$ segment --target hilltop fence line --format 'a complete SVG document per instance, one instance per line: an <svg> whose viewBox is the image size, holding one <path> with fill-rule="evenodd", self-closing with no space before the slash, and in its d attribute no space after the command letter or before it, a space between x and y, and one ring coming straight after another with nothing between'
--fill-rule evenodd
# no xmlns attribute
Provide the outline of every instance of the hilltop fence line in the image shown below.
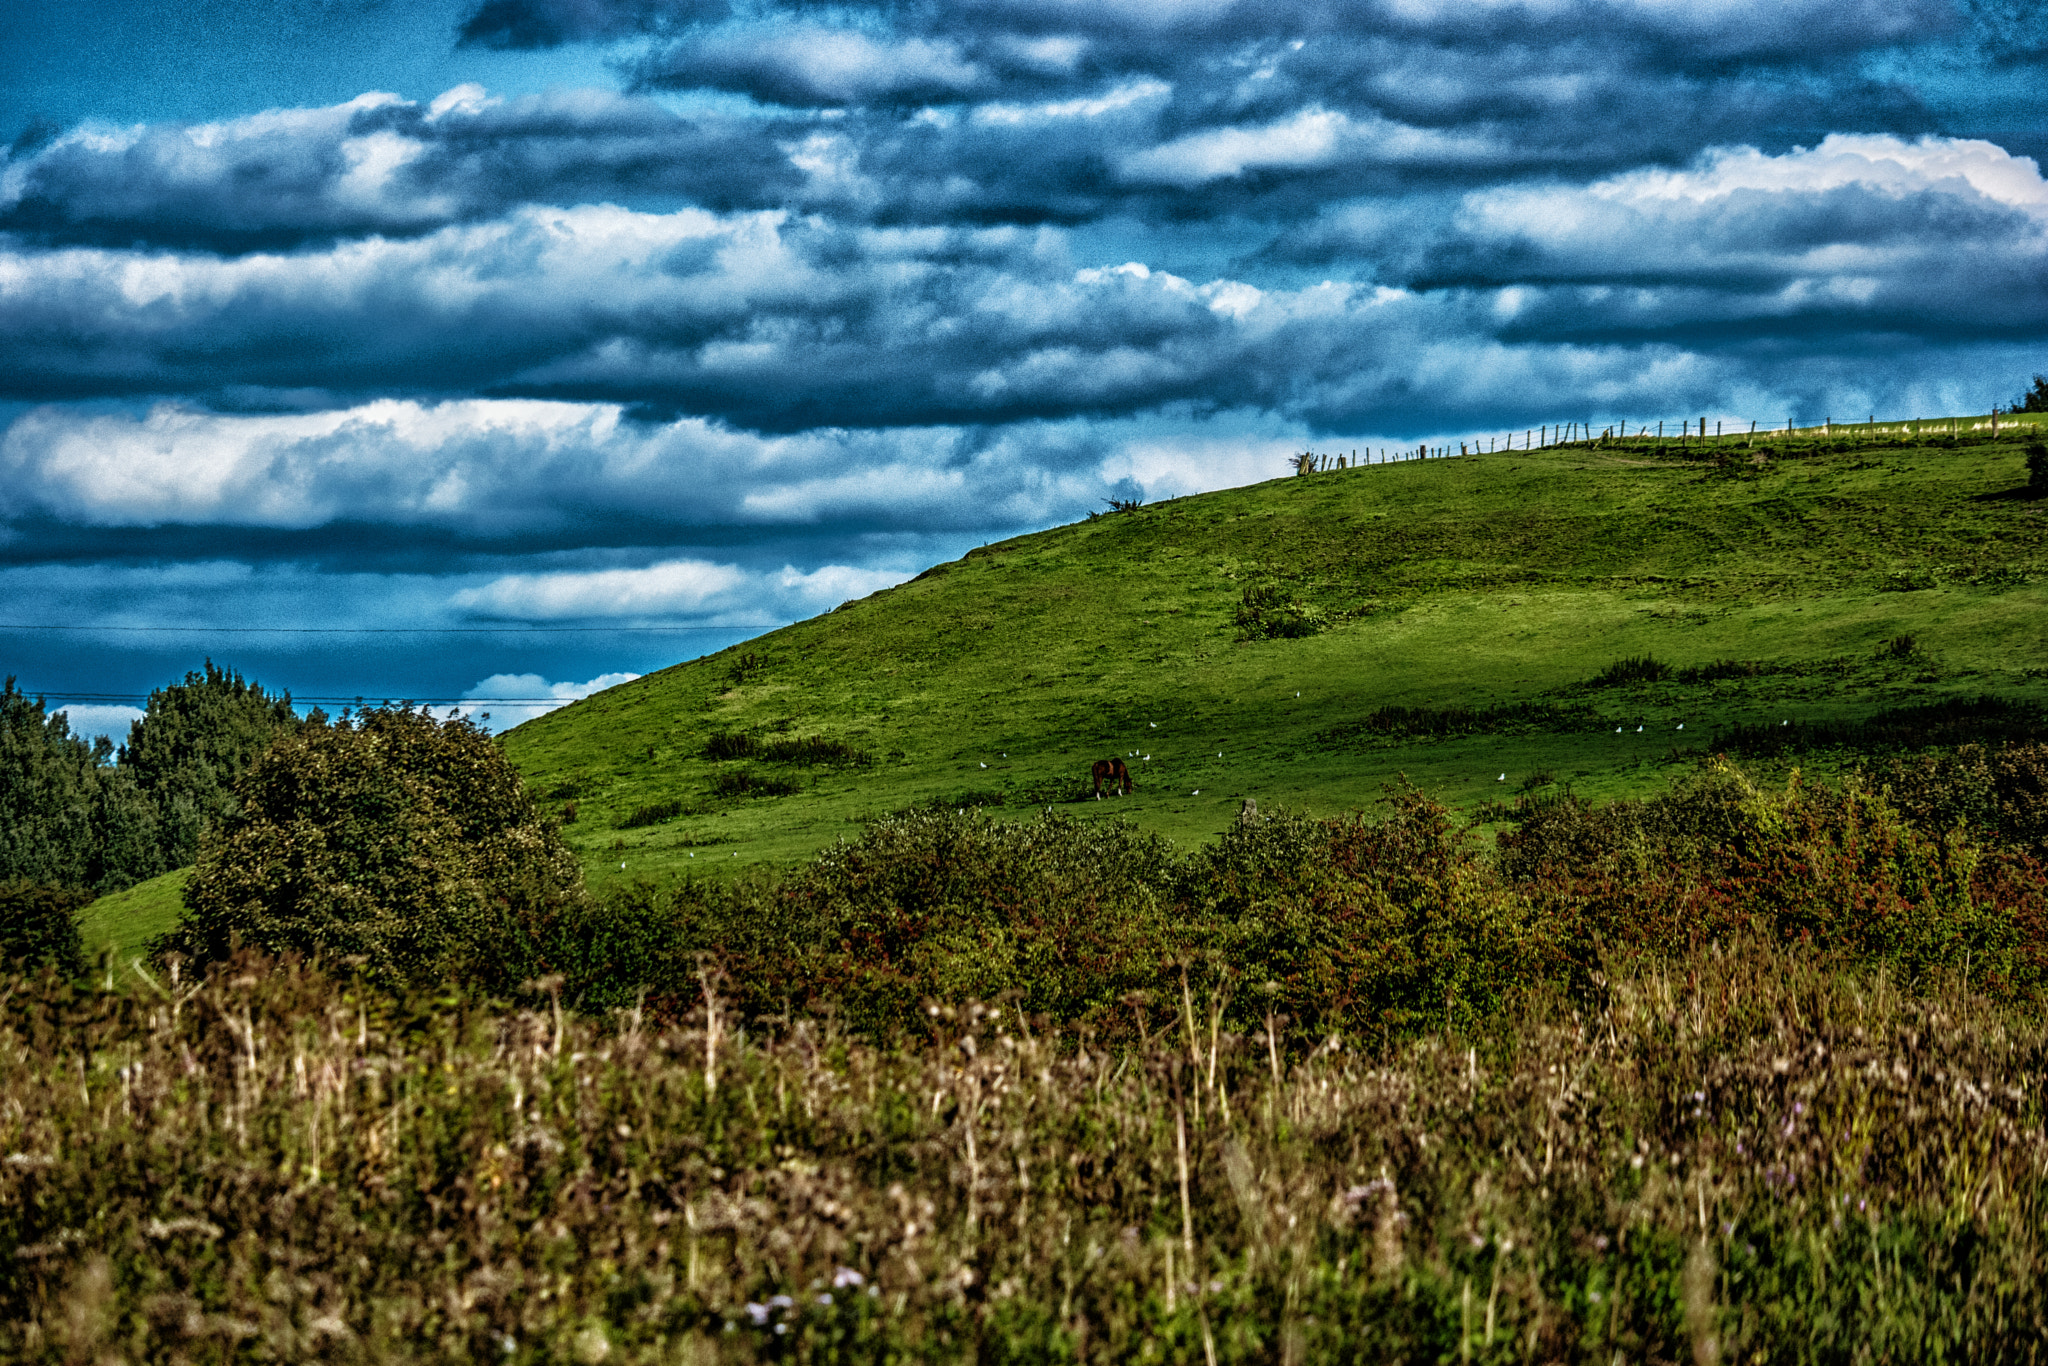
<svg viewBox="0 0 2048 1366"><path fill-rule="evenodd" d="M1849 435L1934 437L1986 432L1993 436L2020 428L2035 434L2048 422L2048 413L1992 413L1984 416L1878 421L1874 416L1861 423L1824 423L1801 427L1790 421L1767 427L1756 420L1716 419L1704 417L1644 422L1621 420L1602 426L1572 421L1458 441L1456 447L1426 443L1395 449L1353 448L1349 453L1300 451L1289 459L1296 474L1389 463L1620 440L1662 442L1681 448L1807 439L1829 440Z"/></svg>

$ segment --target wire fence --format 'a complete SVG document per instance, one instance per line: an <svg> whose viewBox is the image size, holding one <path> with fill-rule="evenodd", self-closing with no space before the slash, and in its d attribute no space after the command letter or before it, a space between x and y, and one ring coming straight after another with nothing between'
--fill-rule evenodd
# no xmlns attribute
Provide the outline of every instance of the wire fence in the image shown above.
<svg viewBox="0 0 2048 1366"><path fill-rule="evenodd" d="M1863 421L1837 423L1830 418L1804 427L1790 420L1768 426L1759 420L1699 417L1639 422L1631 419L1602 424L1572 421L1468 438L1452 444L1421 443L1412 447L1323 452L1304 451L1289 458L1297 475L1369 465L1619 441L1664 443L1679 449L1808 440L1958 437L1982 432L1996 437L2010 433L2038 434L2048 423L2048 412L1993 413L1982 416L1878 421L1874 415Z"/></svg>

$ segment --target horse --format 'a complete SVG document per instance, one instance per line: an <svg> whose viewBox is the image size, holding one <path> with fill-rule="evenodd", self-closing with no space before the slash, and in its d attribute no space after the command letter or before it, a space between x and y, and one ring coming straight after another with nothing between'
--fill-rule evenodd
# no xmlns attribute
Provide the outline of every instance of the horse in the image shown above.
<svg viewBox="0 0 2048 1366"><path fill-rule="evenodd" d="M1096 761L1092 766L1091 773L1097 799L1101 798L1104 781L1109 781L1113 794L1128 795L1135 789L1127 766L1120 757Z"/></svg>

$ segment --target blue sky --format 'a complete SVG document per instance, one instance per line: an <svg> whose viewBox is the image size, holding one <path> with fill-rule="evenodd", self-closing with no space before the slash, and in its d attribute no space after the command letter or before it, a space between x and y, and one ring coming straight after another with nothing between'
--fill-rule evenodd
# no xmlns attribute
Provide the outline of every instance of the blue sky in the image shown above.
<svg viewBox="0 0 2048 1366"><path fill-rule="evenodd" d="M1986 410L2048 366L2046 31L2019 3L1685 0L961 0L823 5L754 0L213 0L184 5L29 3L0 19L0 596L6 669L90 728L120 725L124 700L211 657L304 697L570 697L862 596L981 542L1077 518L1109 497L1161 498L1276 476L1288 453L1453 442L1562 421L1803 420ZM501 724L535 709L482 703Z"/></svg>

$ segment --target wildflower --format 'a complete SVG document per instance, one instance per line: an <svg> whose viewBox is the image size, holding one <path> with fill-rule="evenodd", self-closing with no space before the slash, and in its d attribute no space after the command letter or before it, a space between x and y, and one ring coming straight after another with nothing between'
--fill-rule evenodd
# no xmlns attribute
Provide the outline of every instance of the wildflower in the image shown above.
<svg viewBox="0 0 2048 1366"><path fill-rule="evenodd" d="M769 1310L767 1306L749 1301L744 1307L746 1313L755 1326L763 1326L768 1322Z"/></svg>
<svg viewBox="0 0 2048 1366"><path fill-rule="evenodd" d="M865 1277L859 1271L846 1267L840 1267L835 1270L832 1282L834 1289L841 1289L862 1286L865 1282Z"/></svg>

